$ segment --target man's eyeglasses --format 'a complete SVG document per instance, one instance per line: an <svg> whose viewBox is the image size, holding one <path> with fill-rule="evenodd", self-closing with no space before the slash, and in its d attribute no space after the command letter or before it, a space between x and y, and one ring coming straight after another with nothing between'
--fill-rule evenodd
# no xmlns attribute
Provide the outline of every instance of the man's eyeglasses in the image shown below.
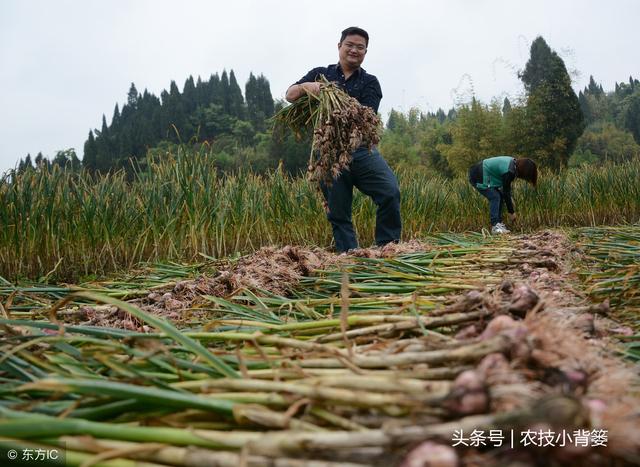
<svg viewBox="0 0 640 467"><path fill-rule="evenodd" d="M364 52L367 48L363 45L359 44L346 43L341 44L347 49L350 50L354 50L360 53Z"/></svg>

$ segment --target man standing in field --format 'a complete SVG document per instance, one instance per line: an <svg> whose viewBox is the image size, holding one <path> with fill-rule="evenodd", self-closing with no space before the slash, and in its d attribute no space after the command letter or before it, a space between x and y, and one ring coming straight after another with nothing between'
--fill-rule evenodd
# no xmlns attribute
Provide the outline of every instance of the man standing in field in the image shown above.
<svg viewBox="0 0 640 467"><path fill-rule="evenodd" d="M360 191L372 198L377 207L376 217L375 240L378 246L399 241L401 232L400 203L400 194L397 179L376 148L361 147L352 153L352 161L348 170L343 171L333 182L331 186L322 185L322 191L328 206L327 218L331 223L337 251L342 252L358 248L358 244L352 222L353 186L357 187ZM380 85L376 77L366 72L361 66L367 52L369 37L366 31L357 27L349 27L342 32L338 48L340 61L336 64L312 69L304 77L288 88L285 98L292 103L307 93L317 95L320 91L320 83L316 81L323 74L328 81L334 82L362 105L370 107L377 113L382 94Z"/></svg>

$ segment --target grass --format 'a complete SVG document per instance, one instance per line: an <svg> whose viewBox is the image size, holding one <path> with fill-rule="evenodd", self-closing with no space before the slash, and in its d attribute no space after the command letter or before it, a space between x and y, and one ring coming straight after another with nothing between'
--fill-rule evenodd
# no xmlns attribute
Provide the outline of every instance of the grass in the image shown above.
<svg viewBox="0 0 640 467"><path fill-rule="evenodd" d="M578 245L585 254L580 268L579 273L585 284L587 292L595 301L609 300L614 318L630 326L636 334L632 336L626 336L626 351L629 358L640 361L640 225L626 226L587 228L578 229Z"/></svg>
<svg viewBox="0 0 640 467"><path fill-rule="evenodd" d="M149 162L149 170L128 181L122 172L95 178L86 173L72 173L56 167L50 172L29 171L12 180L7 174L0 182L0 276L10 281L27 278L40 283L63 280L74 281L84 277L128 270L142 263L165 261L192 262L250 252L264 245L285 244L330 246L332 237L317 190L303 178L292 178L279 171L262 176L248 172L223 175L217 172L213 157L207 152L186 152L182 148L175 155L158 162ZM624 164L585 168L556 175L543 174L537 191L517 182L515 197L519 220L515 231L560 226L574 227L637 222L640 217L640 160ZM403 238L408 239L434 232L479 230L488 225L488 210L485 200L464 180L447 180L415 172L398 172L402 196ZM361 244L365 246L372 244L375 219L375 206L358 192L353 205L354 222Z"/></svg>

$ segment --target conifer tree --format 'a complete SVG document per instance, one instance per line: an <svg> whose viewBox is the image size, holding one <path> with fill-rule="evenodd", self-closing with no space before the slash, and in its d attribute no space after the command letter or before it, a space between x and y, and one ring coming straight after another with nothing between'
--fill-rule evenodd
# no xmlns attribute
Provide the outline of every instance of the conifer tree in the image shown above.
<svg viewBox="0 0 640 467"><path fill-rule="evenodd" d="M186 120L186 117L181 99L181 95L175 82L173 80L170 85L170 89L169 96L166 107L166 112L169 125L166 130L168 134L168 139L177 143L180 140L188 140L189 136L183 134L184 132L184 124ZM175 133L177 128L178 134Z"/></svg>
<svg viewBox="0 0 640 467"><path fill-rule="evenodd" d="M112 163L116 160L116 156L113 153L109 129L107 125L105 116L103 113L102 120L102 125L96 143L97 148L96 167L97 171L106 172L112 167Z"/></svg>
<svg viewBox="0 0 640 467"><path fill-rule="evenodd" d="M266 131L266 119L270 118L274 112L274 104L268 80L262 75L256 78L251 72L249 79L245 86L245 90L247 114L248 119L258 131Z"/></svg>
<svg viewBox="0 0 640 467"><path fill-rule="evenodd" d="M590 108L589 101L585 93L580 90L578 97L579 104L585 120L587 124L591 122L592 118ZM588 89L586 89L586 93L589 93Z"/></svg>
<svg viewBox="0 0 640 467"><path fill-rule="evenodd" d="M32 169L34 168L33 165L30 154L27 154L27 155L24 161L24 170ZM40 153L39 153L40 155L42 154Z"/></svg>
<svg viewBox="0 0 640 467"><path fill-rule="evenodd" d="M386 126L388 130L394 131L398 128L403 117L402 116L399 112L393 109L389 112L389 117L388 117Z"/></svg>
<svg viewBox="0 0 640 467"><path fill-rule="evenodd" d="M116 128L119 126L120 120L120 113L119 108L117 102L115 105L111 126L112 128Z"/></svg>
<svg viewBox="0 0 640 467"><path fill-rule="evenodd" d="M502 113L505 117L506 116L511 112L512 108L510 101L509 101L508 97L505 97L504 102L503 100Z"/></svg>
<svg viewBox="0 0 640 467"><path fill-rule="evenodd" d="M40 152L39 152L36 157L34 161L35 163L35 167L39 169L44 165L44 157L42 153Z"/></svg>
<svg viewBox="0 0 640 467"><path fill-rule="evenodd" d="M267 119L274 115L274 102L272 94L270 90L270 86L269 82L262 73L257 79L257 83L259 91L261 103L261 109Z"/></svg>
<svg viewBox="0 0 640 467"><path fill-rule="evenodd" d="M634 94L626 98L623 103L624 107L622 116L624 128L630 132L637 143L640 144L640 91L636 91Z"/></svg>
<svg viewBox="0 0 640 467"><path fill-rule="evenodd" d="M584 128L584 118L576 95L571 86L571 81L563 61L547 44L542 37L537 37L531 45L531 56L520 76L527 93L527 119L530 130L530 137L527 148L532 157L541 163L555 170L565 167L578 139Z"/></svg>
<svg viewBox="0 0 640 467"><path fill-rule="evenodd" d="M138 91L137 90L133 82L132 82L129 90L127 96L127 104L132 110L136 108L139 97Z"/></svg>
<svg viewBox="0 0 640 467"><path fill-rule="evenodd" d="M25 168L25 163L23 159L21 158L19 161L17 168L17 174L20 174L24 172ZM31 158L30 157L30 154L28 152L27 157Z"/></svg>
<svg viewBox="0 0 640 467"><path fill-rule="evenodd" d="M168 139L167 133L171 122L168 110L169 103L170 97L169 93L165 89L161 93L161 104L158 117L158 123L159 139Z"/></svg>
<svg viewBox="0 0 640 467"><path fill-rule="evenodd" d="M195 91L197 106L207 106L209 103L209 99L208 92L207 83L203 82L199 75L195 87Z"/></svg>
<svg viewBox="0 0 640 467"><path fill-rule="evenodd" d="M68 148L70 149L58 151L52 161L52 165L57 165L64 169L68 169L75 170L79 168L80 162L73 148Z"/></svg>
<svg viewBox="0 0 640 467"><path fill-rule="evenodd" d="M224 109L223 85L220 77L217 73L211 75L208 85L209 89L209 103L217 104Z"/></svg>
<svg viewBox="0 0 640 467"><path fill-rule="evenodd" d="M597 84L594 79L592 75L591 74L589 83L587 89L588 93L589 93L597 97L599 97L603 95L603 91L601 85Z"/></svg>
<svg viewBox="0 0 640 467"><path fill-rule="evenodd" d="M97 170L97 149L95 139L92 131L90 129L88 138L84 145L83 157L82 162L83 167L93 173Z"/></svg>
<svg viewBox="0 0 640 467"><path fill-rule="evenodd" d="M233 70L231 70L229 74L229 111L230 115L235 117L239 119L245 119L245 108L244 99L240 88L237 81Z"/></svg>
<svg viewBox="0 0 640 467"><path fill-rule="evenodd" d="M196 88L194 81L193 76L190 75L185 82L183 89L182 97L183 107L186 114L192 113L195 109L197 105Z"/></svg>
<svg viewBox="0 0 640 467"><path fill-rule="evenodd" d="M223 109L226 114L231 114L231 99L229 83L229 78L226 70L223 70L220 80L220 94L222 98L222 103Z"/></svg>
<svg viewBox="0 0 640 467"><path fill-rule="evenodd" d="M252 72L251 72L248 80L245 86L245 92L247 111L247 118L252 123L255 128L258 128L258 122L264 120L264 116L261 114L260 105L260 96L256 79Z"/></svg>
<svg viewBox="0 0 640 467"><path fill-rule="evenodd" d="M211 75L209 81L204 81L199 77L195 82L192 75L188 77L181 93L175 82L171 82L168 90L163 90L159 98L145 90L141 95L132 82L128 91L126 102L122 107L115 105L110 127L103 114L102 128L91 131L83 146L84 152L82 163L88 170L104 172L124 165L124 161L132 156L142 158L148 149L154 147L163 140L188 142L197 132L200 138L215 139L227 147L233 147L236 143L252 145L256 130L262 132L267 130L266 120L274 114L274 103L268 82L263 75L257 76L252 74L247 88L251 99L251 114L247 110L248 105L238 84L234 72L224 70L221 78L217 73Z"/></svg>

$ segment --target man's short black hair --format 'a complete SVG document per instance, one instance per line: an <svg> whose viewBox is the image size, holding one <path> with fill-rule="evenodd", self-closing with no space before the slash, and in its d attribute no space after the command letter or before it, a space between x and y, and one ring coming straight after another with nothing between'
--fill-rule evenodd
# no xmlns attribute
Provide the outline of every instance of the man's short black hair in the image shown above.
<svg viewBox="0 0 640 467"><path fill-rule="evenodd" d="M358 27L352 26L353 27L349 27L342 31L340 41L341 44L344 41L347 36L352 35L358 35L364 38L366 42L367 47L368 46L369 40L369 36L367 32L363 29Z"/></svg>

